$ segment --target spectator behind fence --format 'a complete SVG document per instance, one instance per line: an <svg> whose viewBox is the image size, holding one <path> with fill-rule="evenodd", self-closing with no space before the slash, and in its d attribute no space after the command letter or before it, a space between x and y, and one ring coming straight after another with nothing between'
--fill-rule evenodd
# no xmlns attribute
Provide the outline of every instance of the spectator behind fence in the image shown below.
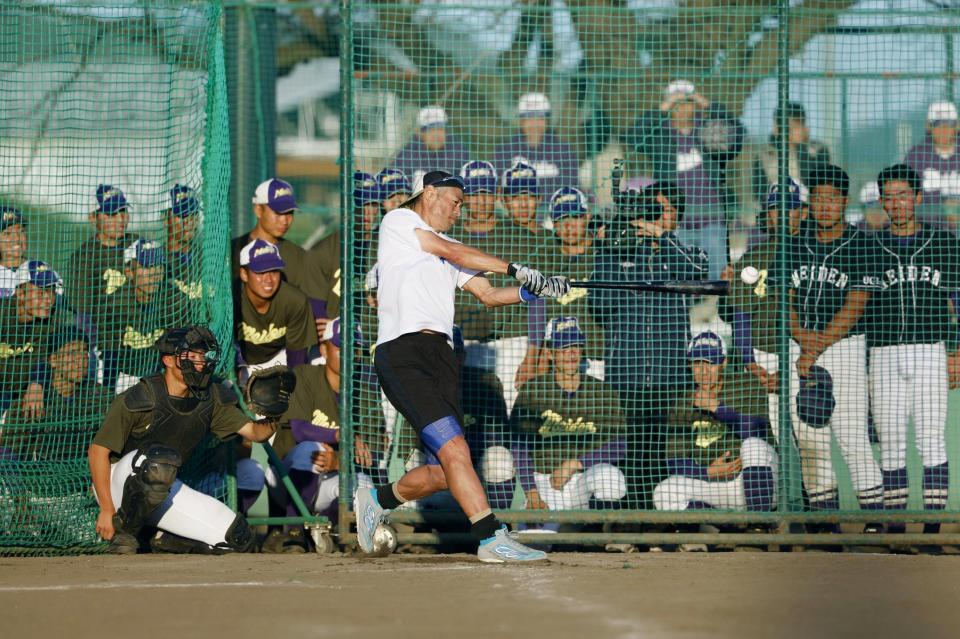
<svg viewBox="0 0 960 639"><path fill-rule="evenodd" d="M281 278L286 266L276 246L258 238L241 249L239 259L241 285L234 299L235 305L236 339L239 347L240 367L250 372L278 364L294 367L306 362L306 350L318 341L309 304L304 294Z"/></svg>
<svg viewBox="0 0 960 639"><path fill-rule="evenodd" d="M551 365L549 372L528 382L521 390L511 416L511 428L517 438L513 445L513 454L521 485L526 495L526 509L566 510L618 508L628 489L623 471L618 466L633 459L624 431L624 422L615 391L605 383L581 372L587 336L580 330L576 316L551 318L547 331L546 348Z"/></svg>
<svg viewBox="0 0 960 639"><path fill-rule="evenodd" d="M5 298L13 295L19 282L18 270L25 261L28 249L27 244L26 221L20 209L8 206L0 206L0 298Z"/></svg>
<svg viewBox="0 0 960 639"><path fill-rule="evenodd" d="M18 454L22 461L74 460L83 455L85 443L91 429L91 422L98 419L109 406L114 393L96 382L90 374L93 355L87 334L72 325L63 325L52 334L43 349L49 355L38 364L38 379L42 381L42 417L34 410L30 409L21 401L13 412L7 415L4 444L9 446L11 433L20 432Z"/></svg>
<svg viewBox="0 0 960 639"><path fill-rule="evenodd" d="M627 141L635 150L645 157L656 181L670 180L676 182L684 194L688 211L676 234L680 242L701 248L709 257L709 275L712 280L718 278L729 260L727 241L726 217L733 204L733 195L726 182L726 165L741 152L744 127L724 106L711 102L696 91L693 83L678 79L667 86L659 109L645 113L638 120Z"/></svg>
<svg viewBox="0 0 960 639"><path fill-rule="evenodd" d="M956 233L960 219L960 154L958 150L958 131L960 127L957 108L952 101L939 101L931 104L928 108L925 139L909 150L904 158L904 162L920 175L923 189L921 207L916 210L920 221L938 227L944 227Z"/></svg>
<svg viewBox="0 0 960 639"><path fill-rule="evenodd" d="M325 292L319 288L309 267L306 253L300 246L284 238L292 225L297 207L293 186L278 178L272 178L261 183L256 189L252 201L257 222L256 226L248 233L233 240L231 244L232 254L232 270L235 283L239 278L239 260L241 249L254 240L262 240L278 247L281 257L286 265L283 275L284 280L308 297L312 312L315 317L322 316L319 306Z"/></svg>
<svg viewBox="0 0 960 639"><path fill-rule="evenodd" d="M124 283L114 296L112 312L105 320L106 336L100 343L103 362L103 385L120 393L137 383L140 378L156 372L160 366L153 349L165 330L178 321L177 307L172 302L176 294L167 277L166 251L157 241L139 239L124 250Z"/></svg>
<svg viewBox="0 0 960 639"><path fill-rule="evenodd" d="M201 248L198 232L200 220L200 202L194 189L188 186L177 184L170 191L170 206L164 214L164 224L166 232L166 263L167 277L174 288L175 298L171 301L179 311L181 319L187 317L192 308L203 296Z"/></svg>
<svg viewBox="0 0 960 639"><path fill-rule="evenodd" d="M139 235L126 232L129 220L129 204L123 192L114 186L102 184L96 188L96 205L89 215L89 220L95 231L94 237L84 242L75 250L67 264L66 273L67 300L79 315L78 322L92 337L96 346L102 338L110 339L114 336L100 336L98 332L111 313L113 296L125 282L124 269L124 250L139 239Z"/></svg>
<svg viewBox="0 0 960 639"><path fill-rule="evenodd" d="M908 165L900 164L882 170L877 179L885 210L890 218L890 227L869 237L867 255L863 259L864 284L870 296L866 311L865 324L869 353L869 379L875 423L879 436L884 508L906 509L908 492L907 459L907 426L912 422L916 447L923 466L922 487L924 509L941 510L947 506L949 472L946 448L947 398L949 389L960 387L960 357L956 322L960 301L960 248L955 238L944 230L923 226L915 216L922 197L922 179ZM936 525L926 525L925 532L937 530Z"/></svg>
<svg viewBox="0 0 960 639"><path fill-rule="evenodd" d="M376 175L376 179L379 189L384 214L385 213L401 206L410 196L413 192L412 186L407 176L401 171L397 169L388 167L383 169Z"/></svg>
<svg viewBox="0 0 960 639"><path fill-rule="evenodd" d="M455 175L463 165L469 161L469 155L466 148L447 131L448 120L446 110L440 106L432 105L422 108L419 112L417 119L418 130L413 138L406 144L389 164L405 174L416 184L428 171L441 170Z"/></svg>
<svg viewBox="0 0 960 639"><path fill-rule="evenodd" d="M310 512L323 515L337 522L338 511L341 428L341 398L340 355L342 343L341 318L335 318L328 325L319 347L325 362L323 366L301 365L294 369L297 381L288 409L280 419L280 427L273 445L294 485ZM377 445L382 438L382 415L365 413L356 423L353 445L353 453L359 480L371 486L369 475L382 458L384 447ZM264 544L265 552L289 552L291 546L306 548L303 527L296 526L272 532ZM299 514L282 483L280 475L272 466L264 474L272 503L285 510L287 516L294 517Z"/></svg>
<svg viewBox="0 0 960 639"><path fill-rule="evenodd" d="M589 229L592 217L588 210L587 197L580 191L572 187L562 187L553 194L550 206L554 240L541 246L541 251L533 260L548 271L563 273L572 280L582 281L591 279L594 267L594 238ZM538 376L546 373L549 362L542 347L549 318L564 315L576 316L581 329L587 337L587 343L584 347L584 356L587 367L586 373L600 380L604 380L603 343L603 331L594 321L588 305L590 294L588 289L574 288L566 295L557 299L539 299L528 306L531 348L537 348L538 367L530 369L529 374Z"/></svg>
<svg viewBox="0 0 960 639"><path fill-rule="evenodd" d="M29 418L37 418L43 415L42 399L44 390L43 380L38 375L38 366L46 359L50 335L55 328L57 291L63 286L59 275L45 262L33 260L24 264L18 271L19 283L12 297L0 299L0 363L0 412L6 409L22 394L22 412Z"/></svg>
<svg viewBox="0 0 960 639"><path fill-rule="evenodd" d="M833 165L825 165L814 170L809 177L811 223L804 232L789 238L783 247L788 275L786 284L792 338L791 375L798 374L800 379L790 384L797 389L804 383L814 364L826 370L832 378L837 407L827 428L805 422L794 412L794 431L800 453L810 509L839 510L838 486L831 453L831 430L847 465L861 508L876 509L882 507L882 478L870 445L867 427L869 404L866 373L866 342L862 317L869 295L860 285L866 248L866 234L846 223L844 215L849 191L849 178L843 170ZM791 396L791 407L796 410L795 400Z"/></svg>
<svg viewBox="0 0 960 639"><path fill-rule="evenodd" d="M594 318L604 331L605 355L605 378L619 393L628 427L628 441L633 463L626 469L629 491L628 502L631 508L651 508L652 490L664 476L662 421L680 393L690 387L690 379L685 359L689 332L689 301L686 296L621 290L595 290L587 299ZM699 248L682 245L670 228L683 217L684 197L680 188L668 181L646 187L641 200L652 203L650 208L620 210L617 219L627 227L622 235L607 237L610 228L604 229L604 239L595 256L594 279L626 283L656 279L704 280L707 272L707 257Z"/></svg>
<svg viewBox="0 0 960 639"><path fill-rule="evenodd" d="M562 141L550 127L551 105L547 96L541 93L526 93L518 99L518 123L519 131L495 151L494 162L498 170L502 173L519 162L533 166L536 171L540 190L544 193L552 193L562 186L576 186L579 181L579 161L572 147Z"/></svg>
<svg viewBox="0 0 960 639"><path fill-rule="evenodd" d="M811 173L816 167L831 163L830 152L826 144L810 139L810 133L806 120L806 113L802 104L791 102L786 104L786 115L788 126L786 140L789 155L788 170L789 177L796 183L804 187L808 186L808 179ZM784 141L779 131L780 119L783 114L779 106L774 113L773 129L769 141L759 149L754 163L752 184L753 192L757 199L763 203L771 186L780 180L779 160L780 146Z"/></svg>
<svg viewBox="0 0 960 639"><path fill-rule="evenodd" d="M760 415L766 412L763 389L751 377L728 368L722 340L717 334L707 331L693 337L687 356L695 388L681 398L668 417L666 460L669 476L654 490L654 504L658 510L680 510L708 508L770 512L776 505L777 456L768 420Z"/></svg>

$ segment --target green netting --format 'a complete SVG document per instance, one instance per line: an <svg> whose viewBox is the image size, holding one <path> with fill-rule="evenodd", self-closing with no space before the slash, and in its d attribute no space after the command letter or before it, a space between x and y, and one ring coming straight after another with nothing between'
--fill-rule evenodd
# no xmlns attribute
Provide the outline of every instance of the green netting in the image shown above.
<svg viewBox="0 0 960 639"><path fill-rule="evenodd" d="M0 81L5 97L0 108L3 224L0 238L0 453L3 498L0 507L0 553L45 553L98 548L93 523L97 510L90 485L85 451L115 393L157 368L158 356L151 348L164 328L195 322L208 322L222 343L229 343L232 325L228 272L224 269L229 223L225 197L229 181L229 140L220 5L215 2L144 2L5 2L0 5ZM186 475L220 498L228 496L217 457L204 452L192 464ZM177 184L194 190L170 194Z"/></svg>
<svg viewBox="0 0 960 639"><path fill-rule="evenodd" d="M380 217L403 200L397 168L411 184L427 170L462 174L468 185L462 213L448 234L494 255L578 280L726 279L733 289L726 299L576 288L560 299L490 310L464 291L456 293L456 320L463 335L462 422L491 505L543 520L536 510L609 512L609 521L628 520L636 511L708 509L766 512L957 509L957 483L947 461L957 459L956 350L957 225L958 170L954 74L959 21L952 10L917 0L881 2L566 2L361 3L345 7L344 168L365 173L344 181L347 234L349 310L370 345L378 329L370 289ZM372 360L365 346L353 361L352 427L371 432L381 460L365 472L394 479L426 461L416 434L366 376ZM876 183L879 169L903 161L917 169L924 203L915 211L923 229L914 240L905 195L880 199ZM634 205L617 204L612 168L623 159L622 190L640 190ZM769 188L789 178L799 186L768 199ZM409 507L449 509L450 499L427 499ZM808 374L811 363L831 374L832 394L818 370ZM494 286L513 286L510 277L489 275ZM366 185L379 172L380 193ZM830 166L843 166L849 185Z"/></svg>

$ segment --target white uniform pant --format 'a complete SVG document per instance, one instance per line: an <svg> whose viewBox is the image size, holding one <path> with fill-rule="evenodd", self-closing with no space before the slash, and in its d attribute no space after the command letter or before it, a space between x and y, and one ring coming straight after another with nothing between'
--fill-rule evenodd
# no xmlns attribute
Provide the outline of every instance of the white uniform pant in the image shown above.
<svg viewBox="0 0 960 639"><path fill-rule="evenodd" d="M707 481L685 476L673 475L664 480L655 488L653 496L654 505L657 510L686 510L690 501L702 502L716 509L746 510L747 504L741 472L736 478L728 481ZM749 438L742 443L740 455L744 469L751 467L770 467L773 473L775 487L778 474L778 457L772 446L758 438ZM775 488L773 505L775 505L776 488Z"/></svg>
<svg viewBox="0 0 960 639"><path fill-rule="evenodd" d="M508 411L511 411L519 392L516 386L516 375L526 355L529 345L529 338L525 336L496 340L491 343L495 351L495 372L503 386L504 397Z"/></svg>
<svg viewBox="0 0 960 639"><path fill-rule="evenodd" d="M165 531L214 546L226 542L226 533L236 518L236 514L229 507L212 497L194 490L184 484L179 480L175 480L167 498L159 508L147 519L147 523ZM135 450L125 455L111 466L111 497L115 507L119 509L122 502L124 484L146 457Z"/></svg>
<svg viewBox="0 0 960 639"><path fill-rule="evenodd" d="M796 365L801 350L795 342L790 341L790 412L801 461L803 482L812 501L816 502L818 496L828 497L837 490L837 481L831 459L831 437L835 436L844 459L848 466L854 488L858 493L881 486L882 478L879 467L874 459L869 439L868 426L869 399L867 385L865 335L855 335L841 340L824 351L815 363L827 370L833 379L836 406L830 424L823 428L812 428L801 421L796 414L796 397L799 391L799 380ZM755 350L756 362L769 372L778 372L779 362L778 355ZM770 420L775 436L779 437L779 396L772 393L769 397Z"/></svg>
<svg viewBox="0 0 960 639"><path fill-rule="evenodd" d="M320 473L315 469L312 459L314 453L323 451L327 446L321 442L305 441L298 444L283 458L282 462L287 471L294 470L307 471L319 475L318 490L313 502L305 504L312 513L323 512L336 502L339 496L339 474L335 472ZM271 500L275 503L284 507L288 504L290 497L278 473L271 465L265 472L265 478Z"/></svg>
<svg viewBox="0 0 960 639"><path fill-rule="evenodd" d="M591 497L601 501L614 501L622 499L626 493L626 480L619 468L610 464L603 463L594 465L585 471L573 474L561 490L554 489L550 481L551 474L535 473L534 480L540 497L551 510L576 510L588 508Z"/></svg>
<svg viewBox="0 0 960 639"><path fill-rule="evenodd" d="M925 467L938 466L947 461L945 438L948 394L948 381L945 346L942 342L935 344L911 344L872 348L870 352L870 389L873 402L873 413L881 448L881 467L888 472L906 467L907 425L913 419L917 450Z"/></svg>

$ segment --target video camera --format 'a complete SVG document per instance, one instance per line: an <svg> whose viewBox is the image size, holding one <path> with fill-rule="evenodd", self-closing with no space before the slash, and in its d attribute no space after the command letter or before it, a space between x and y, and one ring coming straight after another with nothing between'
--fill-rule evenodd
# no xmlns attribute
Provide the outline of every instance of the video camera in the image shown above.
<svg viewBox="0 0 960 639"><path fill-rule="evenodd" d="M605 242L612 248L628 248L636 245L642 239L636 236L636 228L629 223L636 220L657 222L663 216L663 206L655 199L659 193L664 193L664 184L656 183L639 190L633 188L622 190L624 167L623 159L613 159L611 174L611 194L615 209L614 218L602 224L605 228ZM675 189L668 186L666 190L669 200Z"/></svg>

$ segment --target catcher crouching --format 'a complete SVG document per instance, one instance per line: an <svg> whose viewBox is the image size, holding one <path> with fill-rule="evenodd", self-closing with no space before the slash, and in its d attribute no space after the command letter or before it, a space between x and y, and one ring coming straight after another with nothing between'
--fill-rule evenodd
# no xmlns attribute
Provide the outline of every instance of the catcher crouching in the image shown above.
<svg viewBox="0 0 960 639"><path fill-rule="evenodd" d="M95 493L100 509L95 528L102 539L110 541L112 553L127 554L137 552L140 534L149 526L158 530L149 543L155 551L201 553L248 552L254 549L254 537L244 518L214 498L189 488L177 479L178 472L208 432L223 441L238 435L253 441L266 441L276 430L276 416L284 411L289 381L281 372L267 379L278 388L264 419L252 422L239 407L233 390L212 376L220 355L220 348L214 335L203 325L169 329L157 343L164 371L142 379L115 399L87 452Z"/></svg>

